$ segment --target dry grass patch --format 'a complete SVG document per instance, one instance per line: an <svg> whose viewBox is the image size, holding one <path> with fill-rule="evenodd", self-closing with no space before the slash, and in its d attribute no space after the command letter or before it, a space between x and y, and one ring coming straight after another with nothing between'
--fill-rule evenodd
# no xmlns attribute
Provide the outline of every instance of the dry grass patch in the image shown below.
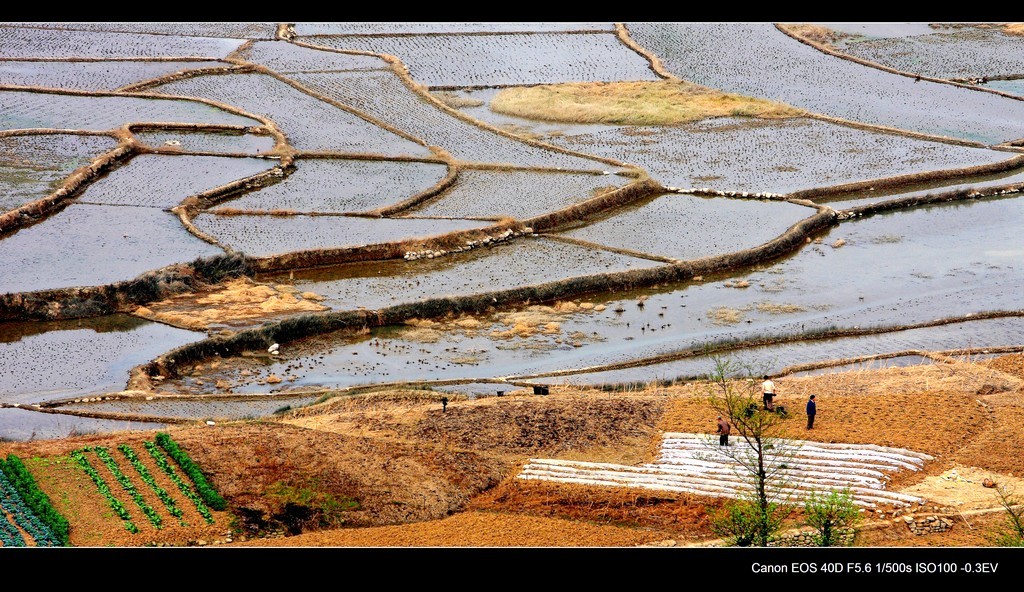
<svg viewBox="0 0 1024 592"><path fill-rule="evenodd" d="M803 23L804 24L786 24L780 25L783 29L791 34L820 45L834 49L832 45L837 41L851 35L836 31L823 26Z"/></svg>
<svg viewBox="0 0 1024 592"><path fill-rule="evenodd" d="M485 103L483 100L459 95L451 91L434 91L431 94L447 106L456 109L481 106Z"/></svg>
<svg viewBox="0 0 1024 592"><path fill-rule="evenodd" d="M756 305L757 311L772 314L788 314L807 311L806 309L798 305L792 304L765 302L761 302Z"/></svg>
<svg viewBox="0 0 1024 592"><path fill-rule="evenodd" d="M241 544L242 546L363 547L632 547L665 539L664 533L605 525L597 525L554 518L502 514L471 510L440 520L395 526L324 531L291 537L253 541Z"/></svg>
<svg viewBox="0 0 1024 592"><path fill-rule="evenodd" d="M1007 23L1001 28L1005 34L1019 36L1024 36L1024 23Z"/></svg>
<svg viewBox="0 0 1024 592"><path fill-rule="evenodd" d="M717 325L733 325L742 321L746 313L741 309L726 307L718 307L708 311L707 315L711 322Z"/></svg>
<svg viewBox="0 0 1024 592"><path fill-rule="evenodd" d="M492 99L491 108L495 112L532 119L573 123L599 123L617 125L674 125L712 117L742 116L772 118L803 116L803 111L777 102L731 94L683 81L640 81L636 82L600 82L572 83L503 89Z"/></svg>
<svg viewBox="0 0 1024 592"><path fill-rule="evenodd" d="M134 312L136 316L185 328L200 330L205 329L214 324L233 325L290 314L325 311L329 308L319 303L325 298L312 292L299 293L293 286L283 285L259 284L245 277L226 282L208 291L181 294L137 308Z"/></svg>
<svg viewBox="0 0 1024 592"><path fill-rule="evenodd" d="M713 538L708 511L721 506L722 500L672 492L623 487L607 487L532 481L514 479L500 485L494 489L474 498L469 507L473 510L505 512L599 524L606 524L653 530L660 533L654 540L670 538L695 540Z"/></svg>

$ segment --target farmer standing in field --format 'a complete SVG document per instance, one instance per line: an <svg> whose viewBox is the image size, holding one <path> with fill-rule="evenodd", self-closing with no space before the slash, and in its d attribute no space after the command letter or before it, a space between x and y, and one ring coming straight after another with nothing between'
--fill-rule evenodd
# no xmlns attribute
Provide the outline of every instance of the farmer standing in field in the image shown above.
<svg viewBox="0 0 1024 592"><path fill-rule="evenodd" d="M730 425L728 421L724 420L722 416L718 416L717 423L717 432L720 436L719 442L721 446L729 446L728 439L730 432Z"/></svg>
<svg viewBox="0 0 1024 592"><path fill-rule="evenodd" d="M806 429L813 429L813 425L816 413L816 408L815 395L811 394L808 401L806 406L807 420L807 424Z"/></svg>
<svg viewBox="0 0 1024 592"><path fill-rule="evenodd" d="M768 375L765 375L762 385L763 399L764 409L770 411L774 410L773 398L775 397L775 385Z"/></svg>

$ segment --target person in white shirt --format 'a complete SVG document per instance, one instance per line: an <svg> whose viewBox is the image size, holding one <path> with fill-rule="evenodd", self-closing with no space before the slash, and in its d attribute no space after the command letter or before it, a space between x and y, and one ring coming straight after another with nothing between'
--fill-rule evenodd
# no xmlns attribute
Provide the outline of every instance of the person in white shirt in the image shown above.
<svg viewBox="0 0 1024 592"><path fill-rule="evenodd" d="M773 398L775 397L775 385L768 375L765 375L762 385L763 399L764 409L770 411L774 410Z"/></svg>

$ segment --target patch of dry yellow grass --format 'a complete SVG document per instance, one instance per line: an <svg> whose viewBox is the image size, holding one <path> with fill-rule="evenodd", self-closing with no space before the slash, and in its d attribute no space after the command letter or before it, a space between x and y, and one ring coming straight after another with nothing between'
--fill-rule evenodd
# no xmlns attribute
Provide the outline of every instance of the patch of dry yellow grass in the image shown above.
<svg viewBox="0 0 1024 592"><path fill-rule="evenodd" d="M288 285L257 284L247 278L239 278L225 283L213 291L203 294L191 293L179 295L138 308L133 312L136 316L177 326L200 330L208 327L212 324L271 317L286 313L315 312L327 310L326 306L318 303L325 298L312 292L298 293L298 289Z"/></svg>
<svg viewBox="0 0 1024 592"><path fill-rule="evenodd" d="M792 34L812 42L829 47L836 41L849 35L838 32L823 26L804 23L800 24L787 24L781 25L785 30Z"/></svg>
<svg viewBox="0 0 1024 592"><path fill-rule="evenodd" d="M456 109L468 107L476 107L484 104L483 100L458 95L450 91L435 91L431 93L432 95L443 103L448 106Z"/></svg>
<svg viewBox="0 0 1024 592"><path fill-rule="evenodd" d="M1024 23L1007 23L1002 29L1005 34L1011 35L1024 36Z"/></svg>
<svg viewBox="0 0 1024 592"><path fill-rule="evenodd" d="M740 116L774 118L801 116L804 111L776 102L723 92L684 81L606 82L571 83L502 89L492 100L491 109L495 112L532 119L573 123L599 123L619 125L670 125L690 122L712 117Z"/></svg>
<svg viewBox="0 0 1024 592"><path fill-rule="evenodd" d="M758 311L770 314L786 314L805 311L806 309L798 305L792 304L765 302L761 302L756 305Z"/></svg>
<svg viewBox="0 0 1024 592"><path fill-rule="evenodd" d="M730 325L738 323L743 320L744 314L744 310L726 307L719 307L714 309L709 310L707 314L712 323L719 325Z"/></svg>

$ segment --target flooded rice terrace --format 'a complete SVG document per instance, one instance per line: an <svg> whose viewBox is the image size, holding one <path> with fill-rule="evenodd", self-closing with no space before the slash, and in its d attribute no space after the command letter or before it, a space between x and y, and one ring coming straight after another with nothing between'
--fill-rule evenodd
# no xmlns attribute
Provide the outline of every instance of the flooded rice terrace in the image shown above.
<svg viewBox="0 0 1024 592"><path fill-rule="evenodd" d="M764 23L0 23L0 439L58 438L72 434L272 416L360 386L417 383L444 392L486 397L532 385L567 384L612 387L703 378L721 355L775 376L888 365L939 364L950 358L1024 350L1024 253L1019 233L1024 224L1024 104L1019 99L1024 52L1010 30L970 25L817 23L830 32L828 47L798 36L812 27ZM663 81L688 82L803 109L797 117L759 117L739 106L727 115L661 124L553 107L541 117L496 112L491 105L506 89L591 81L596 96L614 96L618 84ZM175 314L160 314L160 302L173 296Z"/></svg>

